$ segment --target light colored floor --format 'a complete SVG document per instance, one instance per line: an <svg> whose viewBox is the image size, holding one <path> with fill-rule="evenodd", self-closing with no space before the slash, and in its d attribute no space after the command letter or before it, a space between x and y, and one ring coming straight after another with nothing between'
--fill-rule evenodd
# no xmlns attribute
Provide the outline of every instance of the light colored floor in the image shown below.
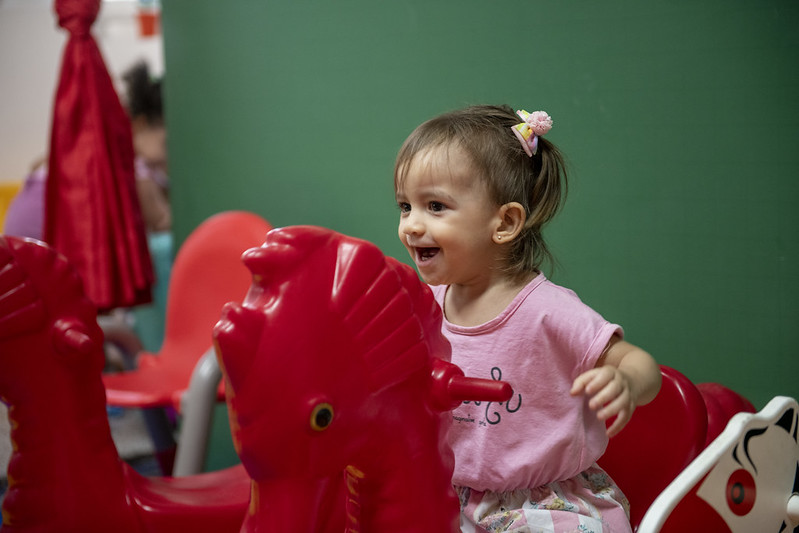
<svg viewBox="0 0 799 533"><path fill-rule="evenodd" d="M152 441L148 433L141 410L137 409L122 409L109 412L109 423L113 439L121 459L129 460L153 454L154 450Z"/></svg>

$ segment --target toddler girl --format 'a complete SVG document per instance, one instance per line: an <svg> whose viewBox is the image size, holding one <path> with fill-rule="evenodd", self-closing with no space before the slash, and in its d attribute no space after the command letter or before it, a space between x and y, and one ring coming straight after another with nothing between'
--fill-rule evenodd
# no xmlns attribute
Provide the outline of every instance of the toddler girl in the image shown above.
<svg viewBox="0 0 799 533"><path fill-rule="evenodd" d="M465 402L454 411L450 440L456 459L453 481L461 501L462 531L567 532L630 531L626 498L596 463L611 437L628 422L636 406L652 401L660 387L660 372L652 356L622 339L622 331L579 300L576 294L547 280L539 266L550 256L541 231L559 208L566 185L563 159L555 146L542 137L553 123L545 112L515 114L509 107L477 106L442 115L420 125L402 145L395 167L395 192L401 214L398 233L426 283L430 284L445 317L442 329L452 346L452 359L467 375L507 381L514 387L514 397L504 404Z"/></svg>

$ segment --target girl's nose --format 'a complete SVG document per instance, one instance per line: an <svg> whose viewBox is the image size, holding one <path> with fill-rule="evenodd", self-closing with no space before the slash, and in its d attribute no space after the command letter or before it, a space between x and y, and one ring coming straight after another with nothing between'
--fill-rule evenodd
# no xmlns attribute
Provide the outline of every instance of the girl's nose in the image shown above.
<svg viewBox="0 0 799 533"><path fill-rule="evenodd" d="M410 214L404 218L400 222L400 233L407 235L420 235L424 233L424 226L422 222L419 217L412 214Z"/></svg>

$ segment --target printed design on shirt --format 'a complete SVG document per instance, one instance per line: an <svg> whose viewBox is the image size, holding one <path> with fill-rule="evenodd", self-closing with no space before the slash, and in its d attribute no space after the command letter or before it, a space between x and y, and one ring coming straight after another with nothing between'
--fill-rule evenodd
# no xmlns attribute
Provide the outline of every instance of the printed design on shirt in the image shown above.
<svg viewBox="0 0 799 533"><path fill-rule="evenodd" d="M501 423L503 418L516 412L521 408L522 402L522 395L518 393L507 402L502 402L464 401L463 404L472 404L476 406L480 406L485 405L482 420L477 420L470 416L460 416L454 415L453 418L456 422L476 423L481 426L493 426ZM502 370L495 366L490 370L490 379L497 381L502 380Z"/></svg>

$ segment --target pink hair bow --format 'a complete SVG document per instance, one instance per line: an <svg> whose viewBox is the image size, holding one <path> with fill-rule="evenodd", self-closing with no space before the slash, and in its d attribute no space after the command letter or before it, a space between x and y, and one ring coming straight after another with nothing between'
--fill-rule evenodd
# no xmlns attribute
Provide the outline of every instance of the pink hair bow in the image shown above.
<svg viewBox="0 0 799 533"><path fill-rule="evenodd" d="M550 131L553 122L550 116L544 111L537 111L530 113L524 110L519 110L515 113L524 121L510 128L519 140L525 152L531 157L537 153L538 141L538 137L545 134Z"/></svg>

